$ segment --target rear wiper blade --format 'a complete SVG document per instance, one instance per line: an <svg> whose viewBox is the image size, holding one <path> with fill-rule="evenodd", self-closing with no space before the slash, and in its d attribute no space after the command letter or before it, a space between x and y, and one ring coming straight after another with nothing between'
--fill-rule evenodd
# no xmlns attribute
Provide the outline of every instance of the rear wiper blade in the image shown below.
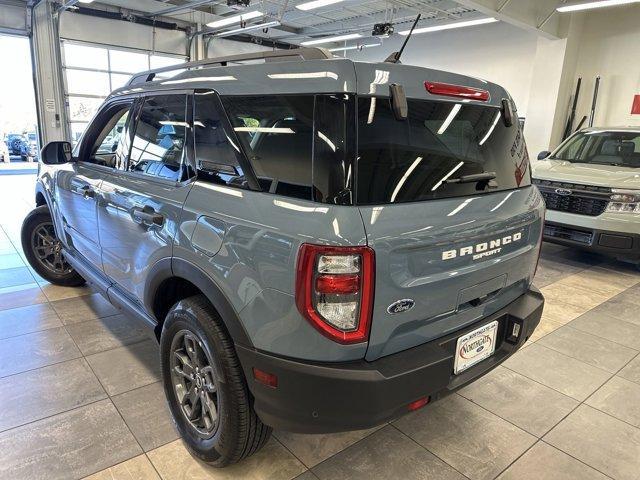
<svg viewBox="0 0 640 480"><path fill-rule="evenodd" d="M444 182L448 184L461 183L468 183L487 182L495 179L497 176L495 172L482 172L484 173L464 175L457 178L448 179Z"/></svg>

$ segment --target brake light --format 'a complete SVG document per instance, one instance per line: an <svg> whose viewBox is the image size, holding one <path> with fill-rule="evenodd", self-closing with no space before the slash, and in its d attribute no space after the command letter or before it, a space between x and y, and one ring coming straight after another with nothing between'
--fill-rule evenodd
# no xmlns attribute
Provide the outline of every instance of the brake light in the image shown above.
<svg viewBox="0 0 640 480"><path fill-rule="evenodd" d="M427 91L432 94L437 95L456 97L464 98L481 101L487 101L490 99L490 95L488 91L476 88L437 82L431 82L425 81L424 84Z"/></svg>
<svg viewBox="0 0 640 480"><path fill-rule="evenodd" d="M333 341L345 344L364 342L368 339L373 304L375 259L373 250L368 247L339 247L303 244L299 249L296 280L296 305L301 314L318 330Z"/></svg>

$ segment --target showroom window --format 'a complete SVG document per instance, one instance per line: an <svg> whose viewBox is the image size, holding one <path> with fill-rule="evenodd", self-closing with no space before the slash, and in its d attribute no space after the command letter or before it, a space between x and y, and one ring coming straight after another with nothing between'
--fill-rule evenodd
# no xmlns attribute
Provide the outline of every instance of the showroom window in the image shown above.
<svg viewBox="0 0 640 480"><path fill-rule="evenodd" d="M73 144L77 142L85 129L89 121L110 92L125 85L132 74L146 70L179 64L185 61L183 57L154 54L146 51L124 50L82 43L63 41L63 63L65 82L65 91L68 107L68 118Z"/></svg>

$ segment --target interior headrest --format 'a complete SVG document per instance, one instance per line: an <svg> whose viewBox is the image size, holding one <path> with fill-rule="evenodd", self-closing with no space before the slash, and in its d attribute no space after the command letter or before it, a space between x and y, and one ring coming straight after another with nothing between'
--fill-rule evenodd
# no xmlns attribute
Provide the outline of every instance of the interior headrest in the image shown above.
<svg viewBox="0 0 640 480"><path fill-rule="evenodd" d="M619 148L621 143L619 140L607 140L603 142L600 154L603 155L617 156L619 152Z"/></svg>
<svg viewBox="0 0 640 480"><path fill-rule="evenodd" d="M625 155L630 155L634 153L635 151L635 143L631 141L622 141L619 147L619 150L620 154Z"/></svg>

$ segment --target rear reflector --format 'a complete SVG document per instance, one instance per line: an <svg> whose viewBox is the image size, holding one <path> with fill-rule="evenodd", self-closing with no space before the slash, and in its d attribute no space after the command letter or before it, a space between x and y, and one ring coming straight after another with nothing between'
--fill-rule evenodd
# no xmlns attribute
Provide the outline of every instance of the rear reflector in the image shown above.
<svg viewBox="0 0 640 480"><path fill-rule="evenodd" d="M273 388L277 388L278 382L277 376L273 374L266 372L255 367L253 367L253 375L255 380L269 387Z"/></svg>
<svg viewBox="0 0 640 480"><path fill-rule="evenodd" d="M407 406L408 411L414 411L421 408L429 403L429 397L425 397L420 399L419 399L411 403Z"/></svg>
<svg viewBox="0 0 640 480"><path fill-rule="evenodd" d="M488 91L471 87L435 82L431 82L425 81L424 84L427 91L434 95L438 95L463 98L480 101L487 101L490 99L490 95Z"/></svg>

